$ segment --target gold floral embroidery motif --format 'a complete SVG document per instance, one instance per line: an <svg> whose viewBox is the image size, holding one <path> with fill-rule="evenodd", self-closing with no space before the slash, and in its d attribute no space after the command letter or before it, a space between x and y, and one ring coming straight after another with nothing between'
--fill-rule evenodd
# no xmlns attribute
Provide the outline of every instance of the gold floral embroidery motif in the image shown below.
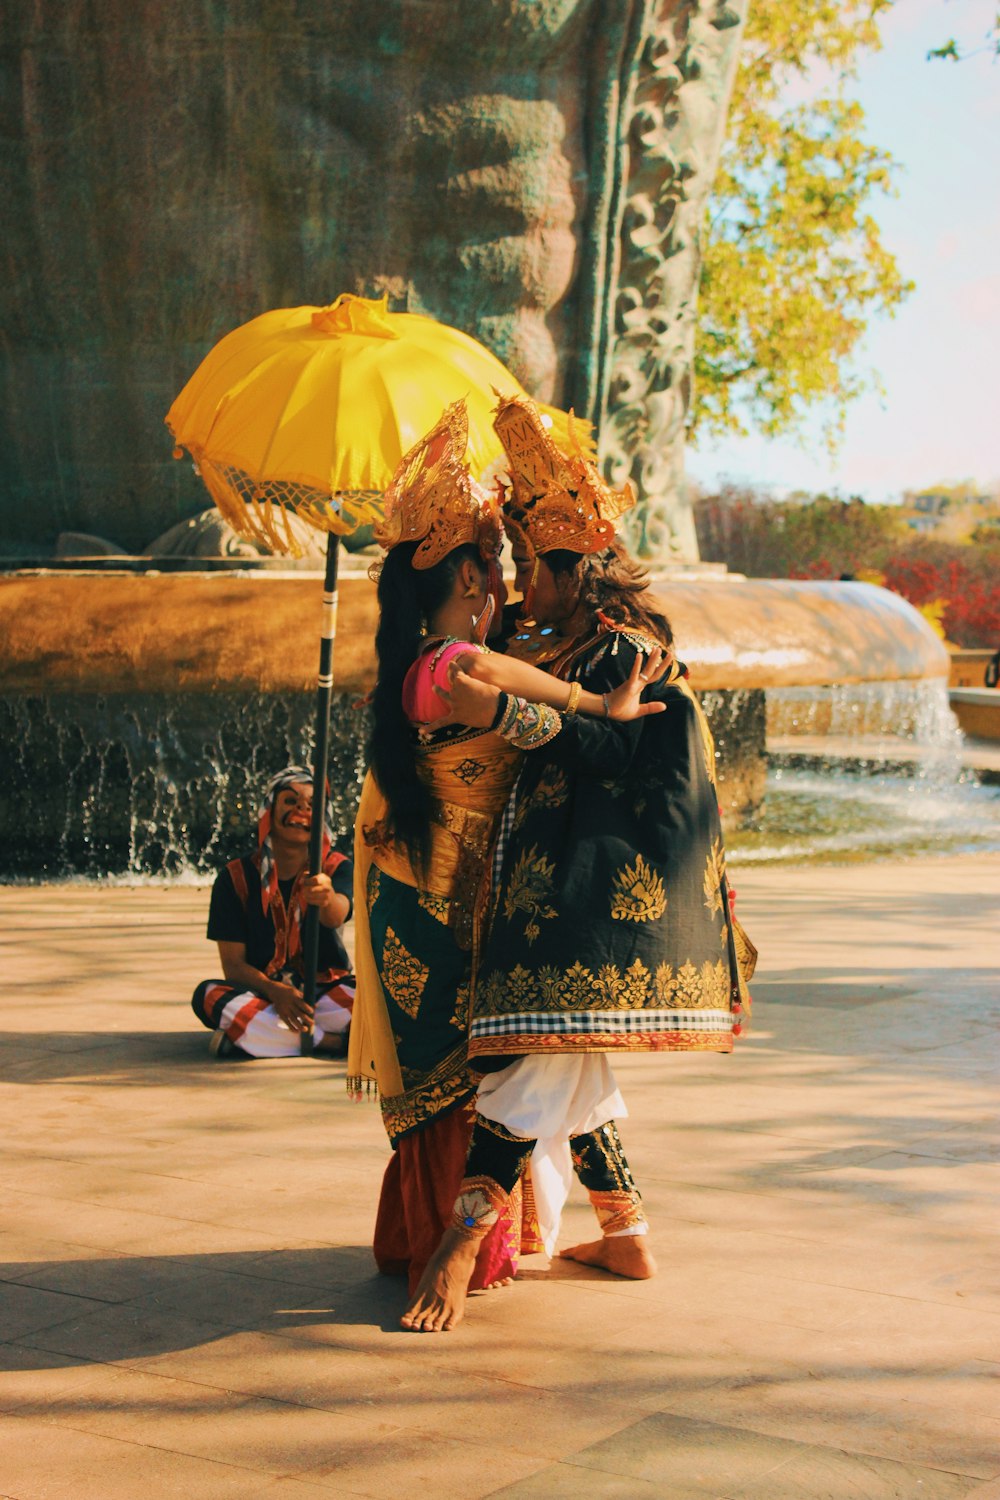
<svg viewBox="0 0 1000 1500"><path fill-rule="evenodd" d="M637 855L635 863L617 871L611 898L611 918L641 923L659 918L666 908L667 899L662 880L641 855Z"/></svg>
<svg viewBox="0 0 1000 1500"><path fill-rule="evenodd" d="M537 979L538 995L543 1005L549 1005L558 1006L562 996L562 976L556 966L549 964L542 967L538 972Z"/></svg>
<svg viewBox="0 0 1000 1500"><path fill-rule="evenodd" d="M455 1008L450 1018L450 1024L454 1025L463 1035L468 1031L469 1019L470 984L466 983L459 986L456 992Z"/></svg>
<svg viewBox="0 0 1000 1500"><path fill-rule="evenodd" d="M512 872L504 900L504 916L509 922L519 910L529 917L524 933L530 944L540 935L540 920L556 917L557 911L547 901L553 890L554 865L545 859L534 845L520 856Z"/></svg>
<svg viewBox="0 0 1000 1500"><path fill-rule="evenodd" d="M621 975L618 966L612 963L608 963L601 966L595 977L595 992L592 1002L593 1008L616 1008L619 1003L619 993L621 981Z"/></svg>
<svg viewBox="0 0 1000 1500"><path fill-rule="evenodd" d="M690 1008L707 1004L717 1008L729 1009L730 991L728 969L724 961L720 960L713 964L708 960L699 967L690 961L681 966L676 975L676 991L671 1003L680 1008Z"/></svg>
<svg viewBox="0 0 1000 1500"><path fill-rule="evenodd" d="M423 1069L414 1069L410 1081L404 1076L404 1090L402 1094L380 1100L384 1122L392 1139L438 1115L455 1102L474 1093L478 1078L467 1062L467 1044L464 1039L457 1042L452 1051L428 1075Z"/></svg>
<svg viewBox="0 0 1000 1500"><path fill-rule="evenodd" d="M619 1005L632 1009L641 1009L646 999L649 976L649 972L637 957L623 974L619 991Z"/></svg>
<svg viewBox="0 0 1000 1500"><path fill-rule="evenodd" d="M543 773L537 785L518 807L514 819L513 828L518 831L530 813L539 808L554 808L564 804L568 795L568 782L565 772L558 768L548 767Z"/></svg>
<svg viewBox="0 0 1000 1500"><path fill-rule="evenodd" d="M654 993L660 1006L666 1007L670 1005L674 991L673 986L673 966L665 961L659 964L656 969L653 982Z"/></svg>
<svg viewBox="0 0 1000 1500"><path fill-rule="evenodd" d="M562 976L560 988L560 999L562 1003L577 1007L590 1007L594 998L594 977L591 970L577 960Z"/></svg>
<svg viewBox="0 0 1000 1500"><path fill-rule="evenodd" d="M448 926L451 904L447 898L426 890L418 890L418 905L424 909L436 920L443 925Z"/></svg>
<svg viewBox="0 0 1000 1500"><path fill-rule="evenodd" d="M703 886L705 899L704 905L713 916L719 913L723 907L721 884L725 871L725 860L720 838L716 837L706 858Z"/></svg>
<svg viewBox="0 0 1000 1500"><path fill-rule="evenodd" d="M509 1007L515 1009L531 1009L537 992L530 972L518 963L506 978L498 975L493 976L498 986L497 993L505 996Z"/></svg>
<svg viewBox="0 0 1000 1500"><path fill-rule="evenodd" d="M409 1017L416 1017L429 974L429 968L409 952L390 926L387 930L382 956L384 984L392 998Z"/></svg>
<svg viewBox="0 0 1000 1500"><path fill-rule="evenodd" d="M367 880L366 894L369 913L372 910L379 897L380 889L380 870L376 865L372 864L369 869Z"/></svg>
<svg viewBox="0 0 1000 1500"><path fill-rule="evenodd" d="M613 963L604 964L595 972L578 961L561 973L554 965L544 965L535 973L518 963L508 974L493 971L477 989L476 1014L483 1016L541 1009L597 1010L686 1009L730 1009L730 984L728 966L724 961L687 962L676 970L667 962L660 963L652 974L638 957L623 971Z"/></svg>
<svg viewBox="0 0 1000 1500"><path fill-rule="evenodd" d="M562 805L568 798L568 780L565 772L561 768L549 767L543 773L529 800L540 806L554 807Z"/></svg>

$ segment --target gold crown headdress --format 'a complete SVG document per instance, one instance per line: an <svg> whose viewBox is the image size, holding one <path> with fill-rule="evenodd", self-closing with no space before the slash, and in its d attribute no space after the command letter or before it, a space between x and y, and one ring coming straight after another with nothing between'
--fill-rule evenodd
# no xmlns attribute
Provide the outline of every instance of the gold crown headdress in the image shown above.
<svg viewBox="0 0 1000 1500"><path fill-rule="evenodd" d="M564 456L546 430L539 410L531 398L517 395L499 400L493 425L509 459L510 487L502 505L506 529L513 539L522 540L535 556L558 548L586 554L601 551L614 542L616 521L635 504L635 495L628 483L620 492L612 489L578 447L571 423L569 433L578 451Z"/></svg>
<svg viewBox="0 0 1000 1500"><path fill-rule="evenodd" d="M476 544L486 562L500 553L501 531L498 501L472 479L464 459L468 438L468 413L464 399L447 407L437 424L403 456L384 495L384 518L375 528L375 539L386 551L403 542L420 542L413 556L413 567L427 570L461 544Z"/></svg>

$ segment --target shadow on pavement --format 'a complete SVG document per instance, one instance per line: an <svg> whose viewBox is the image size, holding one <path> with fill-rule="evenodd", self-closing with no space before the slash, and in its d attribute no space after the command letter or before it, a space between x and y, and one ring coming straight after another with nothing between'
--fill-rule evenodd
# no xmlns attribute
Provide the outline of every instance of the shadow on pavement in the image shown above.
<svg viewBox="0 0 1000 1500"><path fill-rule="evenodd" d="M209 1031L200 1028L189 1033L175 1031L63 1032L51 1033L0 1032L0 1051L4 1059L0 1076L6 1083L35 1085L64 1082L137 1087L164 1086L173 1083L188 1085L206 1079L216 1086L251 1073L258 1077L270 1069L301 1068L324 1070L333 1082L344 1077L344 1060L330 1057L217 1061L208 1054Z"/></svg>
<svg viewBox="0 0 1000 1500"><path fill-rule="evenodd" d="M0 1282L9 1342L0 1346L0 1369L39 1368L39 1353L56 1355L58 1365L144 1361L186 1349L202 1348L238 1332L289 1337L324 1330L322 1340L336 1346L340 1329L357 1327L396 1332L406 1293L405 1279L374 1274L370 1246L333 1246L285 1251L212 1253L169 1256L105 1256L88 1259L0 1264Z"/></svg>

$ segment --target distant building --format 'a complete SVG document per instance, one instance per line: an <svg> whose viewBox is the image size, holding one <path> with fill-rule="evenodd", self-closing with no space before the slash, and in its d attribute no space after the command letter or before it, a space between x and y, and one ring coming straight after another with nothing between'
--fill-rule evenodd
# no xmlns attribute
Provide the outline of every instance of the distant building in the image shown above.
<svg viewBox="0 0 1000 1500"><path fill-rule="evenodd" d="M901 517L908 529L922 535L933 535L941 541L958 542L969 540L974 532L982 532L984 527L994 528L1000 514L1000 496L995 485L980 493L971 481L917 492L909 491L902 495Z"/></svg>
<svg viewBox="0 0 1000 1500"><path fill-rule="evenodd" d="M951 496L933 493L922 493L914 496L910 502L912 508L927 515L940 516L954 503Z"/></svg>

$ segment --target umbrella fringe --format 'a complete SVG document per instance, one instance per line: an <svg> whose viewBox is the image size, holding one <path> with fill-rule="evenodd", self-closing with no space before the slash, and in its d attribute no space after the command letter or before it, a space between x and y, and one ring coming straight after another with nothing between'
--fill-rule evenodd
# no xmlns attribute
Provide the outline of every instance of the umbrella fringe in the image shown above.
<svg viewBox="0 0 1000 1500"><path fill-rule="evenodd" d="M247 474L230 466L220 465L192 452L199 473L220 514L237 534L271 551L298 557L303 556L303 550L290 525L293 514L317 532L345 535L382 517L379 498L375 492L361 491L351 494L328 495L291 482L269 481L256 482Z"/></svg>

